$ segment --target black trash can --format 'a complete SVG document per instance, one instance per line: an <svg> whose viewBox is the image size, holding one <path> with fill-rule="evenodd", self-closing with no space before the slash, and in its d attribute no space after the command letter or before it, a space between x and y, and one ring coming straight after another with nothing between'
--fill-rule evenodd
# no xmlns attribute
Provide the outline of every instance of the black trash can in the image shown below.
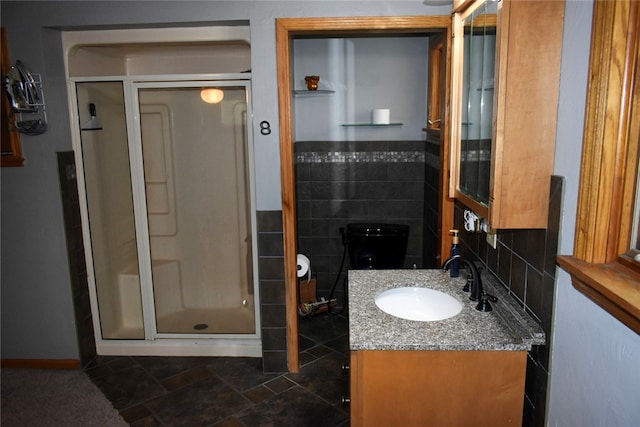
<svg viewBox="0 0 640 427"><path fill-rule="evenodd" d="M346 236L351 269L396 269L403 268L405 258L410 227L406 225L374 223L353 223L347 225Z"/></svg>

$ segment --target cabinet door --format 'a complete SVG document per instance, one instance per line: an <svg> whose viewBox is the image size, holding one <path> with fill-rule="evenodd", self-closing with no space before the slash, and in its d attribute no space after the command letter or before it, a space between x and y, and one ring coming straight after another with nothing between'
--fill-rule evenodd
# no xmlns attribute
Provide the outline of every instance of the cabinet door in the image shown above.
<svg viewBox="0 0 640 427"><path fill-rule="evenodd" d="M488 221L491 228L498 229L545 228L547 223L550 180L553 168L563 24L564 1L503 0L497 3L480 0L461 13L455 13L453 17L454 42L452 54L452 139L450 196L454 197ZM476 55L473 48L479 44L471 37L491 25L495 25L495 61L493 85L489 85L484 71L477 69L487 65L486 39L483 43L485 51L483 55ZM470 107L481 110L486 103L486 98L477 94L492 91L492 121L488 130L486 118ZM478 67L476 58L485 58ZM470 50L466 43L474 43ZM482 78L473 77L480 73ZM487 142L487 129L490 137ZM491 6L497 10L486 9Z"/></svg>
<svg viewBox="0 0 640 427"><path fill-rule="evenodd" d="M521 426L523 410L527 351L352 351L351 366L351 426L404 426L460 427L473 426Z"/></svg>
<svg viewBox="0 0 640 427"><path fill-rule="evenodd" d="M491 163L491 183L489 207L489 217L492 227L497 229L516 228L545 228L547 224L551 173L553 173L563 27L564 1L520 1L504 0L500 15L499 34L497 51L499 68L496 73L496 84L494 144Z"/></svg>

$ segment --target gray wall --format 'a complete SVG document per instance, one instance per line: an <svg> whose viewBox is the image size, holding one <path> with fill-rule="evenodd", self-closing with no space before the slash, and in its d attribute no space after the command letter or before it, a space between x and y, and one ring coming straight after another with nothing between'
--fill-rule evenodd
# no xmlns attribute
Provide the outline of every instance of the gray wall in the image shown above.
<svg viewBox="0 0 640 427"><path fill-rule="evenodd" d="M251 24L254 109L254 134L259 135L258 121L269 120L274 131L269 137L256 136L258 210L280 210L280 200L276 70L274 18L308 16L449 14L449 6L434 8L426 6L419 0L386 2L374 1L308 2L304 1L170 2L14 2L0 1L2 26L7 28L12 59L22 59L34 72L42 73L50 123L50 131L38 137L22 137L26 163L24 168L5 168L1 169L2 337L2 358L77 358L77 349L55 152L71 149L68 109L58 28L93 26L128 26L179 23L194 23L249 19ZM551 379L548 408L548 424L561 426L584 425L630 425L640 419L636 398L640 376L637 362L640 358L640 341L637 335L573 289L568 276L561 271L558 276L552 345ZM555 174L566 177L560 253L571 254L573 244L591 19L591 0L567 2Z"/></svg>
<svg viewBox="0 0 640 427"><path fill-rule="evenodd" d="M554 332L551 345L551 379L548 397L548 426L637 426L640 419L640 407L637 396L640 389L640 337L572 287L570 275L559 269L555 300L554 321ZM559 116L554 173L565 177L564 211L562 216L559 254L571 254L573 250L583 128L592 15L592 3L587 1L568 1L565 12L564 46L561 76Z"/></svg>

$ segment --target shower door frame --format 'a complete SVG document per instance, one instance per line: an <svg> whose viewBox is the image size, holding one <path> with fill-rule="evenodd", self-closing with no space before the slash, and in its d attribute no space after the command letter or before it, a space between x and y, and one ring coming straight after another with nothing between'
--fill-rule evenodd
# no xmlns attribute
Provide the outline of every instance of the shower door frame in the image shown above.
<svg viewBox="0 0 640 427"><path fill-rule="evenodd" d="M252 120L251 73L214 74L143 76L99 76L70 78L68 87L72 125L72 141L76 163L78 187L87 273L96 347L99 355L169 356L239 356L262 357L259 281L258 277L257 230L256 212L254 144ZM255 329L254 334L177 334L157 333L151 263L151 257L142 152L142 144L138 90L144 88L226 87L244 87L246 98L245 140L248 193L250 231L251 235L252 281L254 303ZM104 339L100 320L90 232L79 117L77 106L76 83L121 82L123 86L126 122L136 235L144 332L144 339Z"/></svg>

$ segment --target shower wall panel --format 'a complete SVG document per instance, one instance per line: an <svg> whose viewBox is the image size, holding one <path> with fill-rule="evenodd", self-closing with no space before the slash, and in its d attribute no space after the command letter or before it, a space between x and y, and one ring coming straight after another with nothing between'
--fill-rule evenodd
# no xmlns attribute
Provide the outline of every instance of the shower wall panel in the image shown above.
<svg viewBox="0 0 640 427"><path fill-rule="evenodd" d="M152 238L158 236L175 236L177 232L176 211L172 155L172 140L173 132L169 108L164 105L143 105L140 109L142 139L146 142L143 154L147 208L147 214L149 222L149 233ZM161 258L174 258L164 254ZM152 248L152 252L160 249Z"/></svg>
<svg viewBox="0 0 640 427"><path fill-rule="evenodd" d="M141 110L144 114L142 131L152 259L162 261L175 260L179 262L181 297L185 308L189 309L241 307L246 295L246 287L240 281L246 281L245 242L249 236L242 218L246 218L247 205L244 196L244 140L236 138L234 106L244 104L244 91L234 96L234 91L226 91L223 104L207 104L199 100L199 90L144 90L140 92ZM175 234L173 230L171 219L175 220ZM197 103L192 99L198 95Z"/></svg>

